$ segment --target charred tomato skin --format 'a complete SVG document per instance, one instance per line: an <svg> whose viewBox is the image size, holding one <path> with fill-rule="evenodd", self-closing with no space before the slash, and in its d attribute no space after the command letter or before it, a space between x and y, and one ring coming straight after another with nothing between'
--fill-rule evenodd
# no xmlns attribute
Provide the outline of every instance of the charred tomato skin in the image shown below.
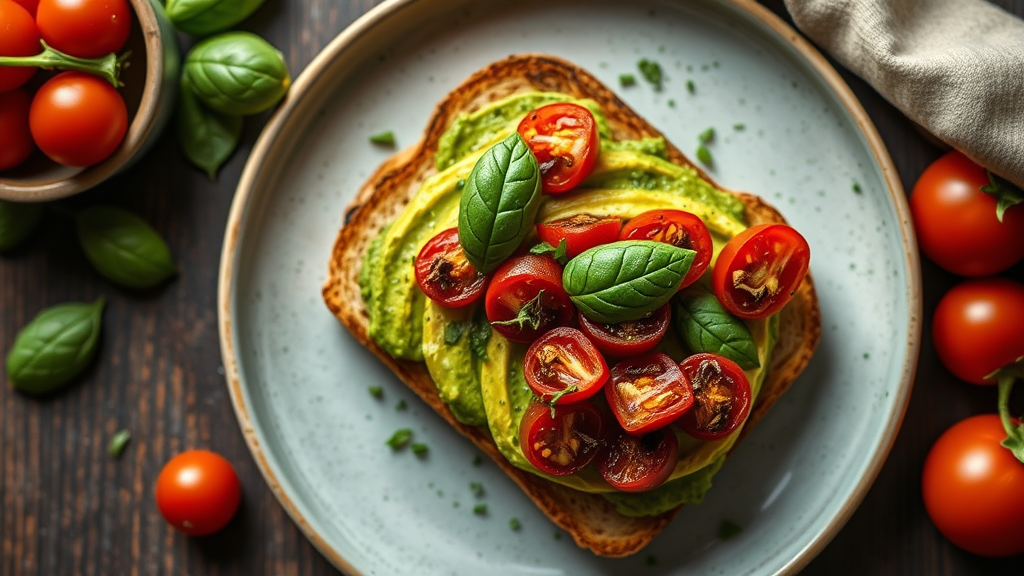
<svg viewBox="0 0 1024 576"><path fill-rule="evenodd" d="M712 287L715 294L727 310L740 318L749 319L765 318L777 312L788 303L806 275L809 267L810 251L807 242L801 234L787 224L769 223L751 227L732 238L721 250L712 273Z"/></svg>
<svg viewBox="0 0 1024 576"><path fill-rule="evenodd" d="M664 353L657 352L645 355L627 358L616 364L611 371L611 377L605 388L607 402L620 425L626 432L636 435L642 435L656 429L666 427L693 407L694 393L690 383L677 363Z"/></svg>
<svg viewBox="0 0 1024 576"><path fill-rule="evenodd" d="M600 148L599 136L595 120L591 112L583 106L566 102L560 102L542 106L529 112L519 124L517 130L533 152L539 164L543 191L547 193L561 193L573 189L589 175L596 164Z"/></svg>
<svg viewBox="0 0 1024 576"><path fill-rule="evenodd" d="M483 295L487 282L487 277L478 271L466 258L458 239L458 229L454 227L438 233L425 244L416 257L414 266L417 284L428 297L442 306L453 308L464 307L477 301Z"/></svg>
<svg viewBox="0 0 1024 576"><path fill-rule="evenodd" d="M534 401L529 404L520 423L519 434L520 445L527 460L540 471L550 475L559 476L574 474L590 463L602 448L606 425L602 414L592 403L585 401L552 408L545 404Z"/></svg>
<svg viewBox="0 0 1024 576"><path fill-rule="evenodd" d="M510 340L523 343L531 343L553 327L570 324L575 314L575 308L562 285L562 269L552 257L532 254L526 254L508 259L493 272L484 300L486 315L494 330ZM533 307L535 322L521 323L516 321L522 309L531 302Z"/></svg>
<svg viewBox="0 0 1024 576"><path fill-rule="evenodd" d="M692 385L694 393L694 404L691 410L682 416L678 421L679 426L689 435L702 440L715 440L723 438L732 432L744 422L749 414L751 406L751 391L749 382L743 370L734 362L722 356L711 353L698 353L685 358L679 366Z"/></svg>
<svg viewBox="0 0 1024 576"><path fill-rule="evenodd" d="M599 350L610 357L619 358L644 354L654 349L664 336L667 331L671 318L670 305L666 304L647 317L639 320L614 324L604 324L590 320L579 314L580 329Z"/></svg>
<svg viewBox="0 0 1024 576"><path fill-rule="evenodd" d="M606 440L605 447L595 461L596 467L606 481L616 489L626 492L642 492L658 487L670 477L678 461L678 440L670 428L662 428L641 436L635 436L620 429L616 432L612 432Z"/></svg>
<svg viewBox="0 0 1024 576"><path fill-rule="evenodd" d="M609 376L609 369L605 360L598 350L580 330L570 327L556 327L544 334L531 345L526 353L523 366L524 375L532 391L545 402L552 402L556 405L570 404L590 398L601 390Z"/></svg>

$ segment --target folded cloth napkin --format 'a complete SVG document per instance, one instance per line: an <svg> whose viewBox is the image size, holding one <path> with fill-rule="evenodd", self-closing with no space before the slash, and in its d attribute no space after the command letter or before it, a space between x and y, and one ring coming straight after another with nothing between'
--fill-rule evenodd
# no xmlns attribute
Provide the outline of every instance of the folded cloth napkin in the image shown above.
<svg viewBox="0 0 1024 576"><path fill-rule="evenodd" d="M880 94L932 134L995 173L1024 188L1024 21L983 0L784 0L798 28L843 65L870 83Z"/></svg>

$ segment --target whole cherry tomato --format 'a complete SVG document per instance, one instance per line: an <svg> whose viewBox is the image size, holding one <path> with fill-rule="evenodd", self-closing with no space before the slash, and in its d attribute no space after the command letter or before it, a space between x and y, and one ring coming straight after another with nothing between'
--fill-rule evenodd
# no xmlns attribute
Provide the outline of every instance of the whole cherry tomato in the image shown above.
<svg viewBox="0 0 1024 576"><path fill-rule="evenodd" d="M609 438L604 449L594 461L603 478L611 485L619 490L627 492L642 492L658 487L669 478L678 461L678 440L670 428L665 427L641 436L635 436L620 429Z"/></svg>
<svg viewBox="0 0 1024 576"><path fill-rule="evenodd" d="M955 286L944 295L936 308L932 325L932 336L940 361L958 378L976 384L995 384L995 380L985 380L993 372L1024 356L1024 286L1012 280L1000 278L967 280Z"/></svg>
<svg viewBox="0 0 1024 576"><path fill-rule="evenodd" d="M996 218L997 199L980 189L990 183L985 169L973 162L959 151L951 151L940 157L923 172L914 187L909 202L919 245L923 254L942 268L957 275L974 277L992 275L1007 269L1024 257L1024 207L1012 206L1005 211L1002 223Z"/></svg>
<svg viewBox="0 0 1024 576"><path fill-rule="evenodd" d="M600 245L613 242L618 239L620 229L622 225L620 219L614 216L600 217L587 214L579 214L547 223L537 224L537 232L541 240L556 248L563 239L566 243L566 256L570 259L590 248Z"/></svg>
<svg viewBox="0 0 1024 576"><path fill-rule="evenodd" d="M676 363L666 354L658 352L642 356L628 358L619 362L612 368L610 381L605 387L607 401L621 427L630 434L640 435L669 425L693 406L694 392L689 381Z"/></svg>
<svg viewBox="0 0 1024 576"><path fill-rule="evenodd" d="M937 439L926 458L922 475L922 493L927 513L940 532L955 545L975 554L996 557L1009 556L1024 553L1024 465L999 443L1007 436L998 415L985 414L968 418L952 426Z"/></svg>
<svg viewBox="0 0 1024 576"><path fill-rule="evenodd" d="M95 58L119 51L125 45L131 28L132 10L127 0L39 0L36 15L36 20L42 39L55 49L70 55L82 58Z"/></svg>
<svg viewBox="0 0 1024 576"><path fill-rule="evenodd" d="M43 51L40 41L40 36L36 23L29 12L25 8L11 0L0 0L0 56L34 56ZM32 67L0 66L0 92L12 90L24 84L35 74L37 68Z"/></svg>
<svg viewBox="0 0 1024 576"><path fill-rule="evenodd" d="M31 103L31 98L27 92L22 89L17 89L12 91L0 93L0 170L8 169L18 165L30 155L34 148L29 126L29 111Z"/></svg>
<svg viewBox="0 0 1024 576"><path fill-rule="evenodd" d="M183 533L195 536L207 535L221 530L233 517L241 501L241 487L234 469L228 461L218 454L204 450L191 450L179 454L166 463L158 476L155 495L158 507L167 522Z"/></svg>
<svg viewBox="0 0 1024 576"><path fill-rule="evenodd" d="M808 271L810 252L806 240L795 229L783 224L762 224L748 229L731 239L721 250L712 274L712 285L714 292L726 309L737 316L747 319L763 318L775 313L788 303Z"/></svg>
<svg viewBox="0 0 1024 576"><path fill-rule="evenodd" d="M670 305L666 304L647 317L639 320L610 324L597 323L588 319L582 314L578 317L581 330L600 351L612 357L618 358L643 354L653 349L664 337L670 321Z"/></svg>
<svg viewBox="0 0 1024 576"><path fill-rule="evenodd" d="M696 253L689 270L681 283L680 288L688 286L701 277L710 265L714 249L710 233L702 220L694 214L678 210L656 210L643 213L629 220L623 227L619 237L622 240L650 240L671 244L677 247L692 250Z"/></svg>
<svg viewBox="0 0 1024 576"><path fill-rule="evenodd" d="M415 274L418 285L425 294L440 305L453 308L465 306L478 300L483 294L488 278L478 271L467 259L459 241L457 228L451 228L441 232L428 241L420 251L415 260Z"/></svg>
<svg viewBox="0 0 1024 576"><path fill-rule="evenodd" d="M39 88L32 102L29 119L33 138L40 149L50 158L58 163L73 166L88 166L96 164L110 156L122 142L127 130L127 111L124 101L118 91L101 78L82 72L69 71L54 76Z"/></svg>
<svg viewBox="0 0 1024 576"><path fill-rule="evenodd" d="M519 123L518 132L530 147L539 162L543 191L550 193L565 192L575 187L591 173L598 158L600 146L599 137L594 118L590 111L582 106L570 103L554 103L533 110Z"/></svg>
<svg viewBox="0 0 1024 576"><path fill-rule="evenodd" d="M737 428L748 416L751 406L751 391L748 379L742 369L732 361L720 355L709 353L698 353L685 358L680 367L692 385L695 398L693 408L681 417L678 422L682 429L689 435L702 440L716 440L726 436Z"/></svg>
<svg viewBox="0 0 1024 576"><path fill-rule="evenodd" d="M587 401L558 406L553 410L541 402L532 402L525 412L519 428L520 445L527 460L542 472L557 476L573 474L591 462L599 450L604 432L604 418L594 405Z"/></svg>
<svg viewBox="0 0 1024 576"><path fill-rule="evenodd" d="M551 328L568 324L575 314L575 308L562 286L562 269L551 256L528 254L508 259L495 270L485 296L485 312L493 328L508 339L519 342L532 342Z"/></svg>
<svg viewBox="0 0 1024 576"><path fill-rule="evenodd" d="M523 367L525 378L532 391L544 401L558 405L575 403L591 397L598 392L608 379L609 372L608 367L602 355L580 330L569 327L556 327L544 334L531 345L525 355Z"/></svg>

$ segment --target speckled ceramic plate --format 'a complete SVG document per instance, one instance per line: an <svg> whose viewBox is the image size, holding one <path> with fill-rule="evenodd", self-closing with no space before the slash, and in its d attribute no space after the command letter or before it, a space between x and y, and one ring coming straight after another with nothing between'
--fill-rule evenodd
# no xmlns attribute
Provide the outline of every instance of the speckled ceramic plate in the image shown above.
<svg viewBox="0 0 1024 576"><path fill-rule="evenodd" d="M262 135L242 176L226 235L220 280L221 335L229 386L240 424L268 483L291 516L326 557L346 573L365 575L456 575L767 574L796 572L829 542L865 495L893 442L909 396L920 331L919 273L904 195L884 147L856 99L819 54L777 18L750 0L543 2L490 3L463 0L408 0L383 3L343 33L299 76L288 99ZM809 241L824 323L821 346L807 371L727 462L704 503L685 509L659 538L633 558L608 560L576 548L492 464L473 464L477 452L352 340L321 302L320 289L343 211L364 179L392 152L370 144L368 135L392 129L401 148L416 142L435 103L473 71L510 53L548 52L588 68L685 151L694 152L700 132L715 127L713 176L726 187L757 192L779 207ZM634 73L641 58L657 60L665 72L664 90L656 91L642 80L632 87L619 87L621 73ZM408 427L431 449L426 459L388 449L383 442L400 427ZM723 519L741 525L743 532L725 541L717 538ZM366 391L371 385L384 388L380 401ZM486 516L473 513L477 503L487 504ZM476 481L485 488L479 497L469 487Z"/></svg>

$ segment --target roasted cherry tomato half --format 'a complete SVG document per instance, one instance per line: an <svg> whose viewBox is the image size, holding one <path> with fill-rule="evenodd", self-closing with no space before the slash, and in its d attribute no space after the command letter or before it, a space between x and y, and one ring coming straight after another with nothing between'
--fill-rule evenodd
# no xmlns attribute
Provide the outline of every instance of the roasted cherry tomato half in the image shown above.
<svg viewBox="0 0 1024 576"><path fill-rule="evenodd" d="M625 359L616 364L611 371L611 379L605 387L607 401L622 428L631 434L639 435L669 425L690 409L694 402L694 394L691 385L677 363L661 352Z"/></svg>
<svg viewBox="0 0 1024 576"><path fill-rule="evenodd" d="M566 254L568 258L572 258L588 249L596 246L613 242L618 239L622 221L616 216L599 217L588 214L578 214L573 216L537 225L537 231L540 239L555 247L564 239L566 243Z"/></svg>
<svg viewBox="0 0 1024 576"><path fill-rule="evenodd" d="M10 0L0 0L0 56L33 56L42 52L39 32L31 14L22 6ZM0 66L0 92L12 90L24 84L35 74L38 68L32 67Z"/></svg>
<svg viewBox="0 0 1024 576"><path fill-rule="evenodd" d="M599 451L605 428L604 418L591 402L580 402L552 408L540 402L532 402L524 413L519 430L520 445L527 460L539 470L550 475L561 476L575 473L590 463Z"/></svg>
<svg viewBox="0 0 1024 576"><path fill-rule="evenodd" d="M608 379L609 369L602 355L580 330L565 326L554 328L543 335L530 346L526 353L523 368L526 381L535 394L546 402L552 402L556 405L570 404L589 398L598 392Z"/></svg>
<svg viewBox="0 0 1024 576"><path fill-rule="evenodd" d="M751 406L751 391L749 382L743 370L731 360L716 354L708 353L698 353L684 359L680 366L692 386L695 399L693 408L678 421L681 428L689 435L702 440L716 440L724 437L736 429L748 416Z"/></svg>
<svg viewBox="0 0 1024 576"><path fill-rule="evenodd" d="M538 160L544 192L559 193L572 189L585 179L593 170L599 153L599 135L593 115L585 107L570 103L555 103L540 107L528 113L518 126L518 132L529 146Z"/></svg>
<svg viewBox="0 0 1024 576"><path fill-rule="evenodd" d="M0 170L5 170L18 165L26 159L35 150L29 126L29 111L31 103L31 96L23 89L16 89L8 92L0 92Z"/></svg>
<svg viewBox="0 0 1024 576"><path fill-rule="evenodd" d="M595 460L596 467L606 481L616 489L626 492L641 492L658 487L670 477L678 461L678 441L672 429L666 427L641 436L635 436L620 430L606 441L606 447Z"/></svg>
<svg viewBox="0 0 1024 576"><path fill-rule="evenodd" d="M629 220L622 228L619 238L623 240L650 240L671 244L677 247L693 250L696 254L689 270L681 283L681 288L691 284L701 277L710 265L714 249L710 233L702 220L694 214L678 210L656 210L643 213Z"/></svg>
<svg viewBox="0 0 1024 576"><path fill-rule="evenodd" d="M662 339L666 332L670 322L670 305L666 304L647 317L639 320L612 324L605 324L592 321L581 314L579 318L580 329L600 351L612 357L619 358L643 354L653 349Z"/></svg>
<svg viewBox="0 0 1024 576"><path fill-rule="evenodd" d="M722 248L712 273L712 284L714 292L726 309L737 316L747 319L763 318L775 313L788 303L808 271L810 255L809 247L802 235L790 226L772 223L751 227L733 238Z"/></svg>
<svg viewBox="0 0 1024 576"><path fill-rule="evenodd" d="M572 320L575 308L562 286L562 269L551 256L528 254L511 258L500 265L494 272L485 297L485 312L493 328L508 339L519 342L532 342L553 327L565 325Z"/></svg>
<svg viewBox="0 0 1024 576"><path fill-rule="evenodd" d="M132 16L132 10L128 0L39 0L36 12L36 19L42 39L55 49L70 55L82 58L96 58L120 51L125 44L130 32Z"/></svg>
<svg viewBox="0 0 1024 576"><path fill-rule="evenodd" d="M420 251L415 260L415 273L417 282L421 289L429 298L442 306L454 308L468 305L478 300L483 294L488 278L476 269L466 258L459 241L457 228L451 228L441 232L429 240Z"/></svg>
<svg viewBox="0 0 1024 576"><path fill-rule="evenodd" d="M233 466L219 454L205 450L190 450L179 454L166 463L158 476L155 494L158 507L167 522L183 533L195 536L207 535L218 531L227 525L237 510L241 500L241 487Z"/></svg>

